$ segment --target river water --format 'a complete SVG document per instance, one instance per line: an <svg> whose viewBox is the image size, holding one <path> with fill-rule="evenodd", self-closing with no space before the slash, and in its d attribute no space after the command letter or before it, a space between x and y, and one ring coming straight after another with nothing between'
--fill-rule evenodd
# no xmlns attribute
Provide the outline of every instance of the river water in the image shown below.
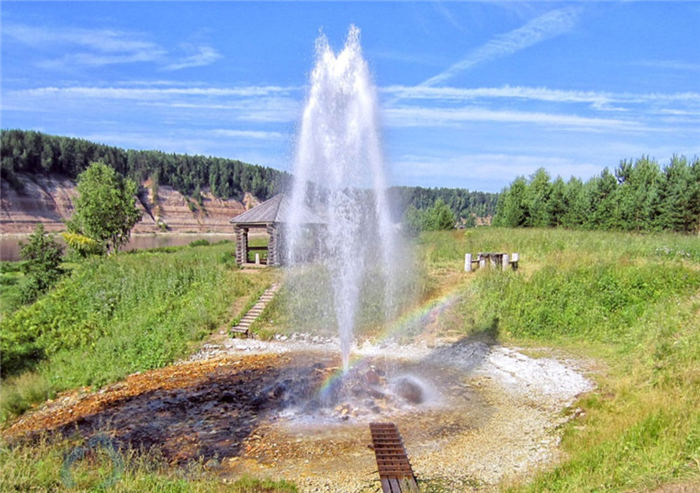
<svg viewBox="0 0 700 493"><path fill-rule="evenodd" d="M231 234L196 234L157 234L133 235L128 243L122 250L147 249L172 246L182 246L187 245L193 241L200 239L205 239L213 243L224 240L235 241L235 235ZM20 242L27 242L29 235L0 235L0 261L16 261L20 260ZM55 234L54 239L61 244L66 245L60 234Z"/></svg>

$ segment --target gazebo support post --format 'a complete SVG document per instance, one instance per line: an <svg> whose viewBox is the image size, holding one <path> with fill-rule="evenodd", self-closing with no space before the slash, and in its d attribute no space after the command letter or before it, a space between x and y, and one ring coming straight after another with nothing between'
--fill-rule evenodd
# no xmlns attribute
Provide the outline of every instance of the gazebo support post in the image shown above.
<svg viewBox="0 0 700 493"><path fill-rule="evenodd" d="M235 225L234 229L236 236L236 261L239 266L247 263L248 255L248 228L243 228Z"/></svg>
<svg viewBox="0 0 700 493"><path fill-rule="evenodd" d="M267 263L274 266L279 265L278 252L277 229L275 223L267 223L267 233L269 237L268 246L268 259Z"/></svg>

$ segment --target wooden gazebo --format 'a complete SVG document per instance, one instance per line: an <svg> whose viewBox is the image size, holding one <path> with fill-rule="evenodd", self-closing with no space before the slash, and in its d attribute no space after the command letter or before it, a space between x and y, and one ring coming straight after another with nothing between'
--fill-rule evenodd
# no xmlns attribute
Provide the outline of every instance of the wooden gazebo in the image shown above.
<svg viewBox="0 0 700 493"><path fill-rule="evenodd" d="M284 265L285 255L284 225L288 220L290 208L289 199L283 194L279 194L229 221L234 227L234 231L236 235L236 261L239 266L248 263L248 256L251 251L267 252L267 257L261 256L261 263L275 266ZM248 241L248 234L251 229L263 229L269 236L269 242L267 247L250 247ZM304 224L313 225L319 225L325 223L318 216L306 208L302 214L301 220Z"/></svg>

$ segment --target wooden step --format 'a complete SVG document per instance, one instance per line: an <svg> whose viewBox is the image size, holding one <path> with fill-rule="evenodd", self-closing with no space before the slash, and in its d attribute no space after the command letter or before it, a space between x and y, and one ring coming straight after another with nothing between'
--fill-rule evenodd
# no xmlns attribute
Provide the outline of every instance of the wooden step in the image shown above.
<svg viewBox="0 0 700 493"><path fill-rule="evenodd" d="M249 335L249 327L263 312L268 303L273 299L275 294L280 289L280 284L273 284L272 286L263 292L263 293L254 305L246 312L237 325L231 328L232 333Z"/></svg>

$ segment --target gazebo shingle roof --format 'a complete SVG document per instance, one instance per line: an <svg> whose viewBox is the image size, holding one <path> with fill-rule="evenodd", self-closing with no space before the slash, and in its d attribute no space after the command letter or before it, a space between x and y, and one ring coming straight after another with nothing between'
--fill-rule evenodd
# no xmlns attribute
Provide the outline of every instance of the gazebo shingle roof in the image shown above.
<svg viewBox="0 0 700 493"><path fill-rule="evenodd" d="M288 221L290 207L289 200L284 194L278 194L272 198L241 214L230 220L230 223L239 225L242 224L258 224L283 223ZM303 209L300 219L303 224L325 224L326 222L308 208Z"/></svg>

